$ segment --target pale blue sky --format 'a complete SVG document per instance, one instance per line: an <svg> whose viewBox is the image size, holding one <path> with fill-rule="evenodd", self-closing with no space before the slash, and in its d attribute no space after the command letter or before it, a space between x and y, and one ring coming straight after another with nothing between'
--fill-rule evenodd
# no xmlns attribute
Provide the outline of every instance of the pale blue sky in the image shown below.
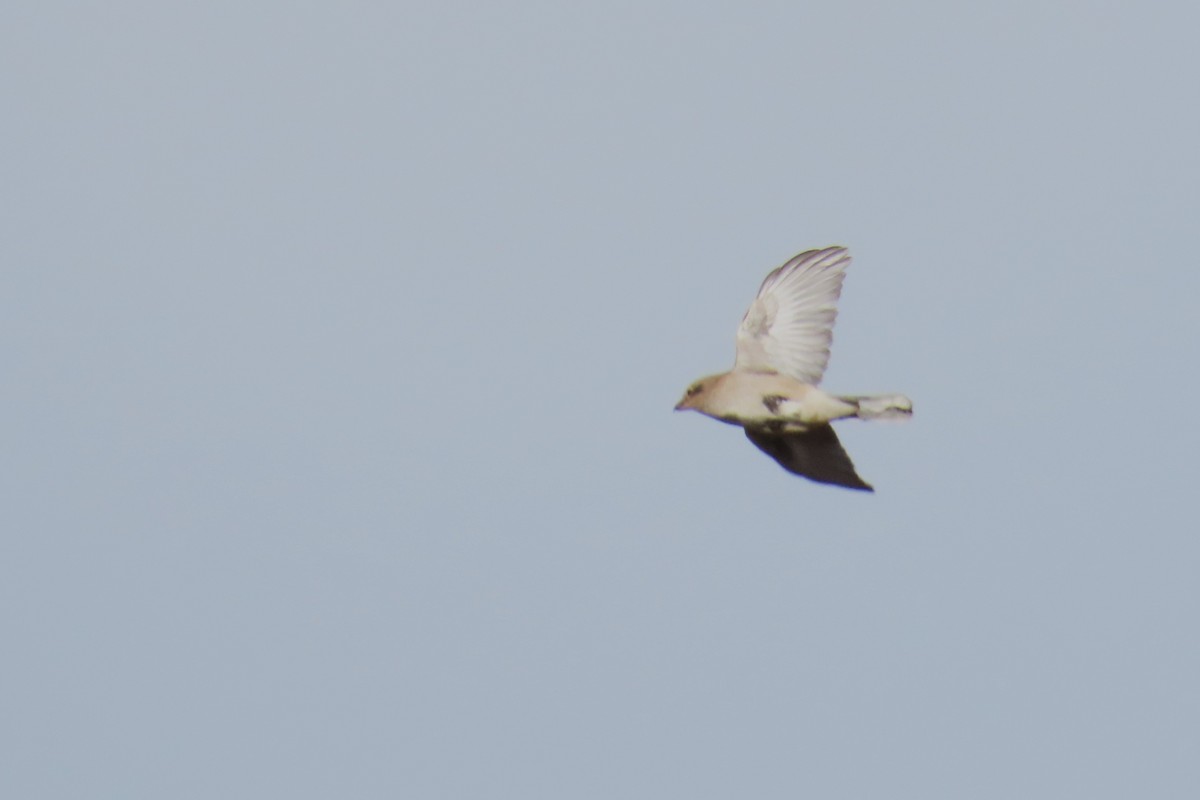
<svg viewBox="0 0 1200 800"><path fill-rule="evenodd" d="M1196 499L1200 174L1199 12L1192 3L888 3L90 4L17 2L0 27L2 211L0 337L4 535L0 539L0 789L9 797L232 798L1187 798L1200 786L1200 535ZM732 363L734 328L765 273L799 250L839 243L853 250L826 386L842 393L907 392L917 408L911 425L842 424L839 433L875 496L818 486L786 474L732 428L670 410L688 381Z"/></svg>

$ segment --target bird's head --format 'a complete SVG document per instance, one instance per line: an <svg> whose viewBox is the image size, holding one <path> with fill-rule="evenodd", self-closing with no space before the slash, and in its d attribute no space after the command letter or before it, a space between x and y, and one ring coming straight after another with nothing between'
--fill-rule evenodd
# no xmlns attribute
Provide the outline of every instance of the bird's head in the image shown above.
<svg viewBox="0 0 1200 800"><path fill-rule="evenodd" d="M675 405L675 410L697 409L703 401L707 393L721 376L717 375L703 378L694 382L688 387L680 401Z"/></svg>

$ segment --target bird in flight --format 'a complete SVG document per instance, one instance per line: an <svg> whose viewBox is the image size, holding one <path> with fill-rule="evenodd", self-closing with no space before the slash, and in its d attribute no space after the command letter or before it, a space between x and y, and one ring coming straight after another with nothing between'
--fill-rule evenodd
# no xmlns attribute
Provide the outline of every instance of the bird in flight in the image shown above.
<svg viewBox="0 0 1200 800"><path fill-rule="evenodd" d="M734 369L695 381L674 409L694 410L721 421L742 427L747 438L789 472L816 481L870 492L874 489L859 476L829 423L844 418L874 419L911 417L912 401L904 395L849 396L831 395L817 388L826 368L842 283L851 259L844 246L802 252L768 274L738 328Z"/></svg>

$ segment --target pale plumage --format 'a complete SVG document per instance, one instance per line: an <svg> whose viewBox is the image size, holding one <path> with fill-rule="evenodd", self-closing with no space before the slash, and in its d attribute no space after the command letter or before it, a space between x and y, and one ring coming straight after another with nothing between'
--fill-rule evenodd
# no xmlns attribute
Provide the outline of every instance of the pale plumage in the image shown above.
<svg viewBox="0 0 1200 800"><path fill-rule="evenodd" d="M851 260L845 248L831 247L800 254L770 273L764 280L755 299L745 314L737 332L737 349L734 370L780 372L806 384L815 386L820 383L829 359L833 328L846 268Z"/></svg>
<svg viewBox="0 0 1200 800"><path fill-rule="evenodd" d="M864 419L910 416L913 404L905 395L863 396L832 396L817 388L827 366L834 322L845 271L852 260L844 247L831 247L799 254L768 275L738 328L734 370L699 380L689 388L675 410L692 409L725 422L743 427L748 438L787 470L812 480L871 491L871 487L859 478L829 423L849 416Z"/></svg>

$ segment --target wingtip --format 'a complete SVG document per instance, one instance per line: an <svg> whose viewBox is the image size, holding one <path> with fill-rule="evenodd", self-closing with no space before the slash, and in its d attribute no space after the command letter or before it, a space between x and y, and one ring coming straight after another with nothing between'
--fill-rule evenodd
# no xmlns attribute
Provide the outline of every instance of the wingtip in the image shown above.
<svg viewBox="0 0 1200 800"><path fill-rule="evenodd" d="M853 480L849 479L842 481L831 481L830 483L847 489L871 493L875 493L875 488L870 484L864 481L855 474Z"/></svg>

